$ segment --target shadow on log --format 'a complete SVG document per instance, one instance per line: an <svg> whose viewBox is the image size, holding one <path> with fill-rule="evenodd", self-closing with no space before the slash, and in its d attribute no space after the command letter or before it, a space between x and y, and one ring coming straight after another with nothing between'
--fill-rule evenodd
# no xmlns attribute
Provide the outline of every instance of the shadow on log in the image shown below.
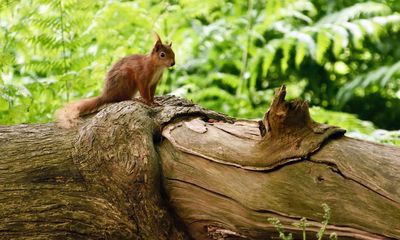
<svg viewBox="0 0 400 240"><path fill-rule="evenodd" d="M321 203L327 203L333 211L326 233L336 232L340 239L400 239L400 148L348 138L340 128L316 123L310 118L307 104L302 101L285 102L286 89L282 87L277 91L272 104L262 121L236 120L172 96L156 98L163 106L149 107L136 101L127 101L106 106L85 120L77 129L64 130L51 123L0 127L0 239L63 239L67 238L118 239L265 239L279 236L267 219L273 217L279 218L285 229L297 236L302 230L291 224L306 216L310 224L306 231L312 238L322 225Z"/></svg>

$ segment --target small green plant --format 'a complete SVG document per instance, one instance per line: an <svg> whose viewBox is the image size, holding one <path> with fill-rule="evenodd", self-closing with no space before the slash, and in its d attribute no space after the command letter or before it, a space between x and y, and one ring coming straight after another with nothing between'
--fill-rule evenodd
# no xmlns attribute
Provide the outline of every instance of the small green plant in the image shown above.
<svg viewBox="0 0 400 240"><path fill-rule="evenodd" d="M302 229L303 240L306 240L306 228L311 224L307 223L307 219L304 217L300 219L299 223L294 223L293 225L297 227Z"/></svg>
<svg viewBox="0 0 400 240"><path fill-rule="evenodd" d="M328 205L324 203L322 205L324 212L323 218L324 220L322 222L323 225L318 232L317 235L318 240L321 240L323 236L324 235L326 230L326 225L327 227L331 214L331 213L330 209Z"/></svg>
<svg viewBox="0 0 400 240"><path fill-rule="evenodd" d="M276 229L279 233L279 238L282 240L292 240L292 234L290 234L286 235L284 232L283 225L280 223L279 219L275 218L268 218L268 221L275 226Z"/></svg>
<svg viewBox="0 0 400 240"><path fill-rule="evenodd" d="M316 236L318 240L322 240L322 239L325 234L326 228L329 222L331 215L331 210L328 205L324 203L322 205L324 212L322 224L323 224L316 235ZM279 220L280 219L274 218L268 218L268 222L274 225L279 234L279 238L282 240L292 240L293 238L292 234L290 233L286 235L283 226ZM305 217L302 217L298 223L294 223L293 225L298 228L302 229L302 234L303 240L306 240L306 230L309 225L310 227L310 225ZM330 240L337 240L338 238L336 233L331 233L329 237Z"/></svg>

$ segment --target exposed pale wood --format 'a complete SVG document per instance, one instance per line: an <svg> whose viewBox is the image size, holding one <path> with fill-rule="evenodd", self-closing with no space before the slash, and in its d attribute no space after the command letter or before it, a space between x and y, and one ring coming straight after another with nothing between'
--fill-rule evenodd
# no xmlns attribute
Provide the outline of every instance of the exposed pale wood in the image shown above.
<svg viewBox="0 0 400 240"><path fill-rule="evenodd" d="M301 160L317 150L325 140L332 136L344 134L344 130L336 127L314 123L309 116L307 104L299 101L293 102L284 102L285 90L281 89L280 94L274 99L280 99L273 102L270 111L266 114L265 121L269 118L275 119L274 121L270 120L275 125L269 126L270 122L265 124L269 130L265 136L260 136L258 129L251 130L244 125L240 128L234 128L240 124L229 126L223 123L218 123L201 126L202 124L195 120L191 122L171 124L164 129L163 134L166 137L178 148L182 151L201 156L209 160L250 170L268 170L289 162ZM207 133L192 130L196 127L202 127ZM256 122L251 125L256 126ZM246 137L242 136L246 133ZM256 140L261 137L262 139Z"/></svg>

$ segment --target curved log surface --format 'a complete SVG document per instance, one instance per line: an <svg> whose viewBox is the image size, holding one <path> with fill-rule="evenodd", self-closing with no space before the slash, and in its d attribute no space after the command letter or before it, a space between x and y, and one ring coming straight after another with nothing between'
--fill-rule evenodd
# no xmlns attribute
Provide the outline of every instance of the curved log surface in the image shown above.
<svg viewBox="0 0 400 240"><path fill-rule="evenodd" d="M341 239L400 239L400 191L399 187L400 153L399 148L343 137L343 129L314 123L309 116L307 105L300 101L284 102L285 89L281 87L263 121L236 120L172 96L157 98L161 107L149 107L137 101L128 101L105 106L97 113L87 117L77 129L64 130L51 123L0 127L0 239L7 239L253 239L266 239L277 234L274 227L266 221L268 217L278 217L286 229L296 234L302 231L291 225L303 216L309 219L308 234L313 235L321 225L321 204L326 203L332 208L332 217L327 233L336 232Z"/></svg>
<svg viewBox="0 0 400 240"><path fill-rule="evenodd" d="M331 208L333 213L327 233L336 232L340 239L352 238L361 239L400 239L400 148L343 137L343 129L317 124L310 119L307 106L304 102L296 101L289 103L284 101L285 89L281 88L277 93L275 99L263 121L266 130L264 137L257 123L249 121L232 124L220 123L208 123L198 119L171 124L162 133L170 141L164 141L160 149L165 187L178 214L185 222L193 236L198 239L207 239L214 235L218 236L217 231L239 238L262 239L274 233L275 229L267 220L270 216L279 218L286 229L299 233L299 229L291 225L302 217L307 217L311 226L307 230L317 232L321 225L322 217L320 213L321 203L327 203Z"/></svg>

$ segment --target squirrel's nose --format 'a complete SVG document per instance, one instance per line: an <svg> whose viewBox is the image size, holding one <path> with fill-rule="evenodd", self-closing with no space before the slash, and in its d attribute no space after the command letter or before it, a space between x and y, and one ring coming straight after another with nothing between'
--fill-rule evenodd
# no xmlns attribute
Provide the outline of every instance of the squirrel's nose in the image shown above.
<svg viewBox="0 0 400 240"><path fill-rule="evenodd" d="M171 66L171 67L175 65L175 61L173 61L170 66Z"/></svg>

